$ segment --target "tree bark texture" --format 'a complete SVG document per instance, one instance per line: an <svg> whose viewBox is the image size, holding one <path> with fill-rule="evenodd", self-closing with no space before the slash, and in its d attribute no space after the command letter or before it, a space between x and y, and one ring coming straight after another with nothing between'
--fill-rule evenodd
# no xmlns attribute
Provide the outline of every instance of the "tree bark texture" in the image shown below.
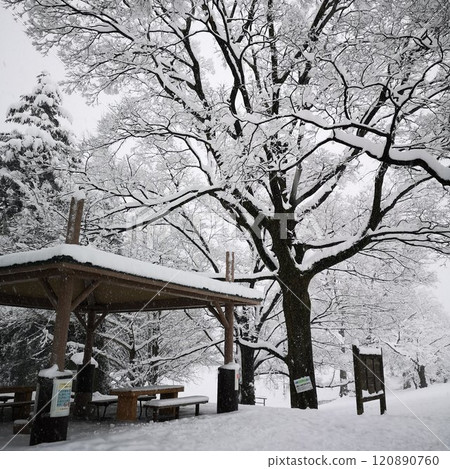
<svg viewBox="0 0 450 469"><path fill-rule="evenodd" d="M255 351L254 349L241 344L240 346L241 366L242 381L241 386L241 404L250 405L255 405L255 360L254 362Z"/></svg>
<svg viewBox="0 0 450 469"><path fill-rule="evenodd" d="M303 409L309 408L318 409L318 404L314 371L313 352L310 322L311 316L311 305L310 296L308 290L310 278L302 278L298 272L291 272L291 275L279 279L282 281L281 287L283 291L283 304L288 343L288 352L286 362L289 370L290 382L291 407ZM313 389L305 392L297 393L294 383L294 380L305 377L309 377L312 383Z"/></svg>
<svg viewBox="0 0 450 469"><path fill-rule="evenodd" d="M418 374L419 380L419 388L424 388L428 386L426 378L425 367L424 365L418 365L416 369Z"/></svg>

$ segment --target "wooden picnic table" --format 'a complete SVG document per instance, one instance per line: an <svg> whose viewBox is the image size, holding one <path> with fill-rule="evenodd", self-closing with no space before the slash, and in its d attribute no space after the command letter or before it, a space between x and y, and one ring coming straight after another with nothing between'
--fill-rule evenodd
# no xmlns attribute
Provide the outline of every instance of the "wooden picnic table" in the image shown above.
<svg viewBox="0 0 450 469"><path fill-rule="evenodd" d="M12 406L13 415L13 419L24 419L28 418L31 410L32 396L33 391L35 391L35 386L18 385L8 386L0 385L0 394L14 394L14 402L16 405Z"/></svg>
<svg viewBox="0 0 450 469"><path fill-rule="evenodd" d="M109 390L109 394L118 396L117 411L117 420L126 421L132 421L137 420L137 408L138 398L141 396L155 396L159 394L161 399L178 397L178 393L184 391L184 386L180 385L151 385L153 386L126 388L118 388Z"/></svg>

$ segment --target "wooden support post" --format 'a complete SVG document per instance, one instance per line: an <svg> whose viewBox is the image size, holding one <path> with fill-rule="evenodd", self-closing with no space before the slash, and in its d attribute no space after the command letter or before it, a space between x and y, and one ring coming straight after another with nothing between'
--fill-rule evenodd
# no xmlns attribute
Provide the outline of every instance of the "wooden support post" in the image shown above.
<svg viewBox="0 0 450 469"><path fill-rule="evenodd" d="M57 364L59 371L64 371L65 365L65 356L67 341L71 310L74 281L72 277L65 275L62 279L62 287L59 293L56 309L56 315L55 324L53 345L50 362L50 366Z"/></svg>
<svg viewBox="0 0 450 469"><path fill-rule="evenodd" d="M84 200L72 198L70 206L69 217L67 227L66 244L79 244L79 240L81 229L81 224L84 205Z"/></svg>
<svg viewBox="0 0 450 469"><path fill-rule="evenodd" d="M62 277L61 288L58 294L56 308L56 314L54 335L53 346L50 361L50 366L57 364L59 371L64 371L65 365L65 356L70 318L70 315L74 305L73 304L74 278L67 274ZM67 244L78 244L81 228L81 223L84 204L84 200L72 198L71 203L67 228L66 241Z"/></svg>
<svg viewBox="0 0 450 469"><path fill-rule="evenodd" d="M225 306L225 316L227 324L225 328L225 335L224 358L224 364L233 363L234 359L234 354L233 350L234 346L234 305L231 303L227 303ZM234 282L234 252L226 252L226 281L230 282Z"/></svg>
<svg viewBox="0 0 450 469"><path fill-rule="evenodd" d="M74 405L74 416L81 417L90 418L93 407L89 405L92 400L95 370L95 366L91 365L91 361L94 344L96 314L90 310L87 314L86 327L86 338L82 365L78 367L77 376L77 390L75 394Z"/></svg>
<svg viewBox="0 0 450 469"><path fill-rule="evenodd" d="M220 413L238 411L239 395L238 368L234 363L234 307L233 303L227 301L224 306L224 313L222 313L220 305L215 309L218 309L217 316L223 325L225 332L224 357L224 365L218 368L217 407L217 412ZM234 282L234 271L235 263L234 252L226 252L226 282Z"/></svg>
<svg viewBox="0 0 450 469"><path fill-rule="evenodd" d="M362 397L362 390L361 367L361 359L359 353L358 347L354 345L352 347L353 356L354 372L355 392L357 412L357 415L361 415L364 413L364 409Z"/></svg>
<svg viewBox="0 0 450 469"><path fill-rule="evenodd" d="M230 282L234 282L235 257L234 252L228 252L227 250L226 255L226 281Z"/></svg>
<svg viewBox="0 0 450 469"><path fill-rule="evenodd" d="M84 352L83 361L83 365L90 364L91 361L94 344L95 328L95 324L96 316L95 312L89 311L87 314L87 319L86 338Z"/></svg>
<svg viewBox="0 0 450 469"><path fill-rule="evenodd" d="M234 363L234 350L233 352L234 344L234 309L233 304L227 303L225 306L225 313L227 320L227 326L225 329L225 335L224 358L224 364Z"/></svg>

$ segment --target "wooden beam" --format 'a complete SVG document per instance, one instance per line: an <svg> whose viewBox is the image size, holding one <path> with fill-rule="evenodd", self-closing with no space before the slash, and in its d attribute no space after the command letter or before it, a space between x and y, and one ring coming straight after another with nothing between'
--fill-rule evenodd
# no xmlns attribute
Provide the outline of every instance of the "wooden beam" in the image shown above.
<svg viewBox="0 0 450 469"><path fill-rule="evenodd" d="M108 314L109 313L105 312L98 317L97 313L93 312L95 311L90 310L87 314L88 318L88 325L87 329L91 329L93 334L95 331L104 320ZM87 300L88 305L92 307L96 304L94 295L92 295L93 291L88 295ZM86 343L88 339L88 335L86 339ZM92 351L91 354L92 356Z"/></svg>
<svg viewBox="0 0 450 469"><path fill-rule="evenodd" d="M95 331L104 320L107 317L108 313L106 312L104 312L100 317L95 320L94 327L94 329Z"/></svg>
<svg viewBox="0 0 450 469"><path fill-rule="evenodd" d="M55 308L56 308L58 299L52 287L47 278L41 278L40 277L39 282L42 286L44 289L49 300L53 306Z"/></svg>
<svg viewBox="0 0 450 469"><path fill-rule="evenodd" d="M94 281L83 290L72 302L72 304L71 309L74 310L90 295L94 292L97 287L101 284L101 280L98 280Z"/></svg>
<svg viewBox="0 0 450 469"><path fill-rule="evenodd" d="M46 296L41 298L21 298L19 304L17 296L11 295L6 295L0 292L0 304L6 306L18 307L29 308L41 309L46 310L55 310L55 307Z"/></svg>
<svg viewBox="0 0 450 469"><path fill-rule="evenodd" d="M122 303L104 304L97 303L93 305L89 305L84 303L78 307L78 312L82 313L90 311L94 311L99 314L108 313L145 312L163 310L178 310L198 308L208 308L212 303L188 298L167 298L160 300L156 299L146 302L145 300L137 301L126 301Z"/></svg>
<svg viewBox="0 0 450 469"><path fill-rule="evenodd" d="M90 280L88 281L100 280L104 283L109 283L113 289L115 285L126 287L132 289L153 290L155 293L160 291L165 295L170 295L178 298L182 297L202 300L205 304L214 301L220 301L221 303L230 302L243 305L260 305L260 300L251 299L223 293L214 292L210 292L201 288L184 286L173 283L170 285L166 282L110 270L79 263L63 261L57 262L53 261L48 263L37 263L32 265L12 267L3 272L0 268L0 285L6 285L15 283L19 281L28 281L43 277L48 278L59 277L63 274L69 274L80 279Z"/></svg>
<svg viewBox="0 0 450 469"><path fill-rule="evenodd" d="M225 329L228 325L225 315L219 303L213 303L215 304L208 305L208 309L218 320Z"/></svg>
<svg viewBox="0 0 450 469"><path fill-rule="evenodd" d="M84 329L87 330L87 324L86 322L79 312L74 311L74 314Z"/></svg>
<svg viewBox="0 0 450 469"><path fill-rule="evenodd" d="M0 269L0 286L7 286L7 285L23 283L34 281L40 278L50 278L59 277L61 273L57 265L53 263L54 265L50 266L43 264L39 264L27 266L16 266Z"/></svg>

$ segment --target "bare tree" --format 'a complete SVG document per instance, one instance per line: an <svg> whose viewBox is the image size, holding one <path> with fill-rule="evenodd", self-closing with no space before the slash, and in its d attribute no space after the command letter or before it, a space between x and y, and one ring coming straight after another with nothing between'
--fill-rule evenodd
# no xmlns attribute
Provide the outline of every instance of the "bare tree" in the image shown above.
<svg viewBox="0 0 450 469"><path fill-rule="evenodd" d="M121 190L122 211L138 210L140 215L121 230L146 226L201 197L215 198L252 241L267 271L280 285L287 333L287 362L291 383L291 406L317 408L311 333L310 283L318 274L362 252L387 250L396 242L447 252L449 238L447 187L450 183L450 170L448 166L450 93L449 88L449 3L438 0L324 0L320 1L226 0L190 0L138 2L2 0L26 15L29 33L43 52L56 46L69 71L68 89L80 89L93 99L103 91L123 91L126 96L110 118L110 132L103 135L105 142L117 146L127 141L145 141L151 163L169 159L189 170L176 191L163 186ZM314 389L297 395L293 380L309 376ZM340 210L332 224L313 224L317 218L326 219L328 210Z"/></svg>
<svg viewBox="0 0 450 469"><path fill-rule="evenodd" d="M380 335L380 342L388 352L392 352L392 357L393 366L400 370L403 377L403 386L408 387L412 382L416 388L423 388L435 381L447 381L450 374L450 370L448 365L450 356L450 336L448 332L450 321L448 316L437 302L428 295L421 292L417 294L409 292L409 297L405 299L403 307L398 309L397 314L390 314L390 330Z"/></svg>

